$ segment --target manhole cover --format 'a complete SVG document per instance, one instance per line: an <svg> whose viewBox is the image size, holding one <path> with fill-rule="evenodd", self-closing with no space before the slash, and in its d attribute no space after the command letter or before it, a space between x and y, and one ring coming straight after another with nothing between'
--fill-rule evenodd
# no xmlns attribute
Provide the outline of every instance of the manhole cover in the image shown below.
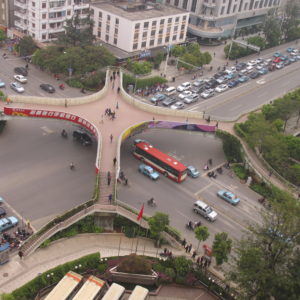
<svg viewBox="0 0 300 300"><path fill-rule="evenodd" d="M9 274L7 273L3 273L3 277L8 277Z"/></svg>

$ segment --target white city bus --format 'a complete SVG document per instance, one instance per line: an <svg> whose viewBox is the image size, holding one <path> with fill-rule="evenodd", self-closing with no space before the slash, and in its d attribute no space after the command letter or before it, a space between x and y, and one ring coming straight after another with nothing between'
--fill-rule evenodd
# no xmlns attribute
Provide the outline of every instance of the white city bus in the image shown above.
<svg viewBox="0 0 300 300"><path fill-rule="evenodd" d="M113 283L110 287L106 293L103 297L102 300L119 300L123 296L125 292L125 288L119 284Z"/></svg>
<svg viewBox="0 0 300 300"><path fill-rule="evenodd" d="M129 296L128 300L146 300L148 298L149 290L143 287L137 285L134 289L130 296Z"/></svg>
<svg viewBox="0 0 300 300"><path fill-rule="evenodd" d="M83 300L81 299L88 300L94 300L100 293L102 288L105 283L104 281L94 276L89 276L89 277L84 284L72 299L73 300Z"/></svg>
<svg viewBox="0 0 300 300"><path fill-rule="evenodd" d="M46 297L44 300L65 300L69 298L79 284L82 278L82 276L72 271L69 271L57 284Z"/></svg>

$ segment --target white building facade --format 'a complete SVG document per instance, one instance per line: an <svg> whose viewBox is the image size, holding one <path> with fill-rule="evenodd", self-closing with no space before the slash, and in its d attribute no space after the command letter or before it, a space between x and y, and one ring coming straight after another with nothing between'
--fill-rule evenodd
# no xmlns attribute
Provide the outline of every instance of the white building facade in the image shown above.
<svg viewBox="0 0 300 300"><path fill-rule="evenodd" d="M36 40L40 42L47 42L56 39L58 34L64 32L64 27L66 19L71 18L74 14L78 14L82 18L88 17L89 11L89 0L57 0L53 1L47 0L14 0L14 14L15 18L14 23L14 27L20 32L31 36Z"/></svg>
<svg viewBox="0 0 300 300"><path fill-rule="evenodd" d="M161 46L177 44L181 42L185 41L186 37L189 15L186 11L172 7L158 4L147 3L111 2L100 2L98 3L91 3L91 7L94 23L94 34L97 39L114 46L127 52L131 52L154 48Z"/></svg>
<svg viewBox="0 0 300 300"><path fill-rule="evenodd" d="M202 38L217 38L228 37L232 35L235 28L237 29L263 23L265 17L270 9L277 9L284 4L283 0L163 0L166 4L181 8L191 12L188 32L195 36Z"/></svg>

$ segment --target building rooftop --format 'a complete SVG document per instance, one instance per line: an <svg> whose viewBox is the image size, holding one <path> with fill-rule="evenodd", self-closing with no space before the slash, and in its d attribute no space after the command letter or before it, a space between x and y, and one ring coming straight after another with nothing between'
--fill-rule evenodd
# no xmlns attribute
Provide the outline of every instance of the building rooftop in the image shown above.
<svg viewBox="0 0 300 300"><path fill-rule="evenodd" d="M170 6L159 4L150 3L130 2L125 1L123 2L111 2L104 1L100 2L91 3L91 7L96 7L115 15L119 16L132 21L149 19L162 17L180 14L184 13L188 13L187 11Z"/></svg>

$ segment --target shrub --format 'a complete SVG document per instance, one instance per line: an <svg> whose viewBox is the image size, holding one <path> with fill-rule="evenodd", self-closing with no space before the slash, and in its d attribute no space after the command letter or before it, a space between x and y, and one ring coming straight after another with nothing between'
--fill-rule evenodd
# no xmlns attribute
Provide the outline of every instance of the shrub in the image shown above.
<svg viewBox="0 0 300 300"><path fill-rule="evenodd" d="M165 268L165 269L164 273L173 280L175 278L176 274L173 268Z"/></svg>
<svg viewBox="0 0 300 300"><path fill-rule="evenodd" d="M139 256L135 254L131 254L123 259L119 266L117 267L117 271L120 272L138 274L143 274L148 275L152 274L151 268L152 269L151 263L148 260L141 256Z"/></svg>
<svg viewBox="0 0 300 300"><path fill-rule="evenodd" d="M79 88L83 88L83 85L79 79L73 79L75 78L66 80L66 82L70 87Z"/></svg>
<svg viewBox="0 0 300 300"><path fill-rule="evenodd" d="M246 180L250 174L249 175L249 171L244 168L243 166L239 165L235 165L232 167L234 172L237 176L239 178L243 180Z"/></svg>
<svg viewBox="0 0 300 300"><path fill-rule="evenodd" d="M105 272L107 269L108 265L105 263L100 263L98 267L97 268L98 272L101 274L105 273Z"/></svg>

